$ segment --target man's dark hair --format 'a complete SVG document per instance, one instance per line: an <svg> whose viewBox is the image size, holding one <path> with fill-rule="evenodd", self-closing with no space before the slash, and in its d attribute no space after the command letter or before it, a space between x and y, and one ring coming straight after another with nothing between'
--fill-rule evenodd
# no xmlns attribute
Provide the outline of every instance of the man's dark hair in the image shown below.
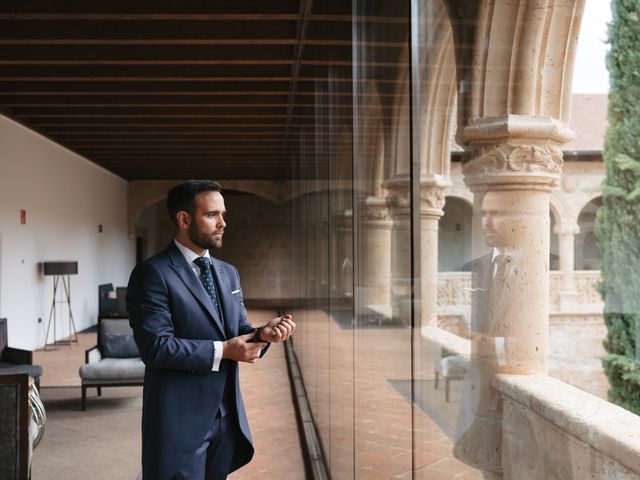
<svg viewBox="0 0 640 480"><path fill-rule="evenodd" d="M193 215L195 207L195 200L198 194L211 191L221 192L222 188L217 182L209 180L188 180L177 185L170 190L167 197L167 207L170 219L175 226L179 226L175 215L180 211L185 211Z"/></svg>

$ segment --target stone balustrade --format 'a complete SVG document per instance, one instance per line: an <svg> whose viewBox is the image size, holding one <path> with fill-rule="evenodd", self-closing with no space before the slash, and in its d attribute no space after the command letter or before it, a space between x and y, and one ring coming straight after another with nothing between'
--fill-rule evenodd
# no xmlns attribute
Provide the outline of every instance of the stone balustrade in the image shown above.
<svg viewBox="0 0 640 480"><path fill-rule="evenodd" d="M471 272L439 272L438 277L438 311L441 316L453 316L457 315L468 316L471 305ZM584 315L602 314L603 302L597 289L597 285L601 278L601 271L574 271L575 301L569 311L575 314ZM549 291L550 299L550 316L568 312L560 309L561 300L562 271L551 271L550 276L550 286Z"/></svg>
<svg viewBox="0 0 640 480"><path fill-rule="evenodd" d="M504 470L504 478L523 480L578 480L591 479L636 480L640 478L640 417L630 412L561 381L544 375L516 375L498 374L493 377L492 386L501 393L502 405L502 463Z"/></svg>

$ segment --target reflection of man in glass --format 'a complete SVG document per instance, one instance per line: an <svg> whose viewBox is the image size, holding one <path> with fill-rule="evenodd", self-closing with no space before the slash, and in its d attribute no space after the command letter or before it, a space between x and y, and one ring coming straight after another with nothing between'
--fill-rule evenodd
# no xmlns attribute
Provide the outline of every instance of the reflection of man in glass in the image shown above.
<svg viewBox="0 0 640 480"><path fill-rule="evenodd" d="M501 408L499 396L491 386L491 376L503 369L508 370L510 340L505 336L506 324L510 317L509 292L512 277L518 274L516 262L517 252L514 243L519 227L519 216L509 211L510 195L495 190L484 195L481 209L484 238L488 246L493 248L490 253L469 263L465 269L472 270L472 320L471 324L472 348L472 357L465 379L454 453L457 458L482 471L486 479L502 479L501 452L501 419L498 414Z"/></svg>

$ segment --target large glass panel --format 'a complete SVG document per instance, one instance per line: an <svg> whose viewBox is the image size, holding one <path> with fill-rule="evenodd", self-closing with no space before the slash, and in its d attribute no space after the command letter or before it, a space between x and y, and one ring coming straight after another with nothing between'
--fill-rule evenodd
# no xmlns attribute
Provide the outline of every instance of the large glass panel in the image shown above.
<svg viewBox="0 0 640 480"><path fill-rule="evenodd" d="M571 194L571 181L554 192L561 165L556 137L567 117L554 102L554 71L545 61L530 67L525 42L543 58L559 43L537 44L545 27L525 21L535 8L525 2L455 2L444 0L352 0L322 0L314 2L306 23L299 25L305 32L288 146L300 160L293 175L292 229L300 295L295 346L329 474L336 479L370 478L461 479L499 478L514 465L507 478L518 478L521 461L512 453L545 446L524 436L537 429L552 437L555 431L507 398L510 381L525 381L535 372L544 383L554 377L595 392L584 379L584 360L590 362L589 378L595 371L594 356L578 348L567 349L587 314L598 322L597 304L579 305L582 298L590 298L598 272L573 272L573 250L577 268L599 268L600 260L592 230L599 201L590 204L569 223L561 195ZM564 24L557 18L574 18L564 5L555 9L548 5L535 10L559 38ZM593 345L601 329L583 329L584 345ZM536 424L534 429L519 425L517 414ZM554 221L549 219L550 196L555 194ZM540 68L546 72L538 82L532 70ZM516 374L510 380L496 374Z"/></svg>
<svg viewBox="0 0 640 480"><path fill-rule="evenodd" d="M354 347L355 421L355 478L392 478L411 475L412 464L411 381L411 217L409 165L409 63L407 53L409 5L406 1L365 0L354 2L353 33L353 65L354 197L356 314Z"/></svg>
<svg viewBox="0 0 640 480"><path fill-rule="evenodd" d="M352 478L354 467L354 375L353 370L354 294L352 144L351 6L348 2L316 1L306 18L307 22L298 26L304 31L306 41L300 54L299 77L290 133L290 143L299 159L299 169L291 173L297 192L292 220L292 236L297 246L293 253L301 264L300 279L304 278L305 288L298 310L299 330L296 334L295 349L302 371L314 422L328 469L333 478Z"/></svg>
<svg viewBox="0 0 640 480"><path fill-rule="evenodd" d="M411 76L412 168L414 188L412 192L414 249L412 258L414 275L413 373L413 479L448 478L482 479L481 474L455 458L453 446L459 435L469 402L462 389L470 352L469 330L471 318L470 306L464 302L470 286L469 262L472 252L472 209L466 201L451 197L444 202L445 189L449 184L451 157L456 111L456 64L452 27L444 1L412 1L411 20Z"/></svg>

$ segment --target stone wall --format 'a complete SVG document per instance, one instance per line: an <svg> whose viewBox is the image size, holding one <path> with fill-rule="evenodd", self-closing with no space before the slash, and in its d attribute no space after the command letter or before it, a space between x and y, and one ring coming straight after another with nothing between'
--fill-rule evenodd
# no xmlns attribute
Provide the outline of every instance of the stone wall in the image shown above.
<svg viewBox="0 0 640 480"><path fill-rule="evenodd" d="M240 274L246 301L257 300L263 301L280 299L289 297L292 264L293 260L288 250L290 215L288 204L278 205L255 195L226 191L224 195L227 212L227 224L222 248L212 253L217 257L235 265Z"/></svg>
<svg viewBox="0 0 640 480"><path fill-rule="evenodd" d="M602 314L590 315L577 315L555 315L550 317L549 336L549 349L548 372L550 376L566 382L587 392L606 400L609 382L603 370L602 359L606 354L603 344L607 331Z"/></svg>

